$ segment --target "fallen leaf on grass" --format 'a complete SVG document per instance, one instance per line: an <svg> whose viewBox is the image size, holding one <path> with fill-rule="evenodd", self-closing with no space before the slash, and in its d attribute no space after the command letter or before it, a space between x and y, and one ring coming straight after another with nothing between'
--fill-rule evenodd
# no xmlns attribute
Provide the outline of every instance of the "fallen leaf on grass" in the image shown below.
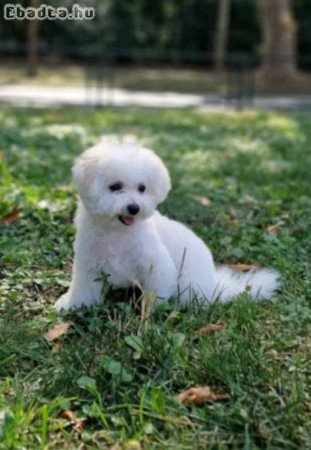
<svg viewBox="0 0 311 450"><path fill-rule="evenodd" d="M69 410L65 410L60 413L61 417L68 419L73 425L73 429L79 432L81 432L84 430L85 426L85 422L81 419L79 419L73 411Z"/></svg>
<svg viewBox="0 0 311 450"><path fill-rule="evenodd" d="M268 226L266 229L267 232L273 234L278 234L278 233L280 229L281 228L277 225L270 225L272 226Z"/></svg>
<svg viewBox="0 0 311 450"><path fill-rule="evenodd" d="M15 222L20 216L20 211L18 208L14 207L12 211L9 213L5 215L1 218L1 221L5 222L10 224L11 223Z"/></svg>
<svg viewBox="0 0 311 450"><path fill-rule="evenodd" d="M305 401L303 404L303 405L307 411L311 411L311 402Z"/></svg>
<svg viewBox="0 0 311 450"><path fill-rule="evenodd" d="M206 207L210 205L210 201L207 197L197 196L193 196L194 199L201 204L201 205Z"/></svg>
<svg viewBox="0 0 311 450"><path fill-rule="evenodd" d="M216 332L223 330L226 326L226 324L224 323L220 323L218 324L209 324L200 328L199 331L200 336L203 336L209 334L213 334Z"/></svg>
<svg viewBox="0 0 311 450"><path fill-rule="evenodd" d="M109 446L109 450L122 450L122 446L121 448L120 444L116 443L117 444L113 444L110 448Z"/></svg>
<svg viewBox="0 0 311 450"><path fill-rule="evenodd" d="M254 265L249 265L243 264L237 263L239 264L229 264L226 266L232 269L232 270L236 270L240 271L247 272L251 270L255 270L258 269L258 266Z"/></svg>
<svg viewBox="0 0 311 450"><path fill-rule="evenodd" d="M70 322L65 322L59 323L57 324L48 331L44 336L44 337L46 341L51 342L57 339L66 333L69 328L72 324L73 322L68 321Z"/></svg>
<svg viewBox="0 0 311 450"><path fill-rule="evenodd" d="M140 442L136 440L131 440L127 442L126 442L124 446L124 449L127 450L141 450L142 448Z"/></svg>
<svg viewBox="0 0 311 450"><path fill-rule="evenodd" d="M57 344L53 345L52 350L51 348L52 353L56 354L59 353L61 349L61 345L59 343L55 343Z"/></svg>
<svg viewBox="0 0 311 450"><path fill-rule="evenodd" d="M182 392L175 397L181 403L185 405L192 405L201 406L207 402L219 401L224 400L228 398L228 394L217 392L212 391L209 386L199 386L191 388L187 390Z"/></svg>
<svg viewBox="0 0 311 450"><path fill-rule="evenodd" d="M226 151L223 153L223 157L228 160L232 160L236 158L237 154L236 156L236 153L230 151Z"/></svg>
<svg viewBox="0 0 311 450"><path fill-rule="evenodd" d="M277 350L274 349L270 349L267 353L271 358L276 359L278 358L279 354L277 351Z"/></svg>

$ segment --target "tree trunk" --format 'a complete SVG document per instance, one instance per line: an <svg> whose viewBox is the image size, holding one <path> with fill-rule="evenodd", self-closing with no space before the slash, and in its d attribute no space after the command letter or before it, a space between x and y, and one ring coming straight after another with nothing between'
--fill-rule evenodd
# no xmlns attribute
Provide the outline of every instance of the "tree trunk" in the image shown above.
<svg viewBox="0 0 311 450"><path fill-rule="evenodd" d="M37 72L38 56L38 20L27 20L26 27L26 48L27 70L27 75L31 77L36 76ZM38 7L38 0L29 0L28 6L36 8Z"/></svg>
<svg viewBox="0 0 311 450"><path fill-rule="evenodd" d="M227 51L229 25L230 11L230 0L219 0L218 18L215 36L214 59L214 64L215 70L219 71L223 70L225 66L225 62Z"/></svg>
<svg viewBox="0 0 311 450"><path fill-rule="evenodd" d="M262 65L259 71L259 79L266 84L273 83L271 84L287 81L296 77L296 28L290 4L290 0L258 0L262 33Z"/></svg>

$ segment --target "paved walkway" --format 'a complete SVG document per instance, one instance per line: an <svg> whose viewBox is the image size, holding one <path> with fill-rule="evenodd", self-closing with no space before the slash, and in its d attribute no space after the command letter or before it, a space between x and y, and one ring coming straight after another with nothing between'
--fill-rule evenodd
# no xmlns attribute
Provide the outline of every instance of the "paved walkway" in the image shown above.
<svg viewBox="0 0 311 450"><path fill-rule="evenodd" d="M105 88L99 91L94 88L78 87L53 87L21 85L2 85L0 88L0 103L21 106L104 106L111 105L119 107L134 106L161 108L173 108L196 107L205 110L213 110L217 111L235 109L239 106L236 101L227 101L220 95L206 94L197 94L166 92L150 92L132 91L115 88ZM311 95L304 96L256 96L250 104L246 102L244 106L267 110L292 111L311 111Z"/></svg>

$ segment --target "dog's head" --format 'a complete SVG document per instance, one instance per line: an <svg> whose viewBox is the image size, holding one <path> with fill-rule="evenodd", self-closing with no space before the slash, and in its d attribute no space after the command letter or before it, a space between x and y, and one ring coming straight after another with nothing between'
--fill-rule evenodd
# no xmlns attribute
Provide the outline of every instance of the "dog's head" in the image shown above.
<svg viewBox="0 0 311 450"><path fill-rule="evenodd" d="M161 159L150 150L131 144L99 144L87 150L77 159L73 169L73 177L84 205L88 212L101 218L112 225L120 225L129 226L152 215L157 205L165 199L170 189L170 179L169 174Z"/></svg>

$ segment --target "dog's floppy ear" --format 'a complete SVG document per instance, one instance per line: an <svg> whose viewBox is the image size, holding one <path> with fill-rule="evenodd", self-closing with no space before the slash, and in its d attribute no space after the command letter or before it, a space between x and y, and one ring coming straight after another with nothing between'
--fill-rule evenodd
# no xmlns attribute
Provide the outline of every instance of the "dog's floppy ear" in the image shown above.
<svg viewBox="0 0 311 450"><path fill-rule="evenodd" d="M95 199L99 193L100 189L99 180L97 176L98 168L98 160L95 155L93 149L89 149L76 159L75 163L72 169L73 180L76 185L78 189L78 192L84 203L88 203L91 204Z"/></svg>
<svg viewBox="0 0 311 450"><path fill-rule="evenodd" d="M89 189L93 176L92 177L93 168L93 164L91 160L83 157L85 155L82 155L78 158L77 158L72 169L73 180L77 187L80 194L84 192L85 193Z"/></svg>
<svg viewBox="0 0 311 450"><path fill-rule="evenodd" d="M158 204L165 200L171 188L171 182L168 170L160 158L154 155L155 159L154 160L154 167L152 175L152 186L155 193L155 196Z"/></svg>

